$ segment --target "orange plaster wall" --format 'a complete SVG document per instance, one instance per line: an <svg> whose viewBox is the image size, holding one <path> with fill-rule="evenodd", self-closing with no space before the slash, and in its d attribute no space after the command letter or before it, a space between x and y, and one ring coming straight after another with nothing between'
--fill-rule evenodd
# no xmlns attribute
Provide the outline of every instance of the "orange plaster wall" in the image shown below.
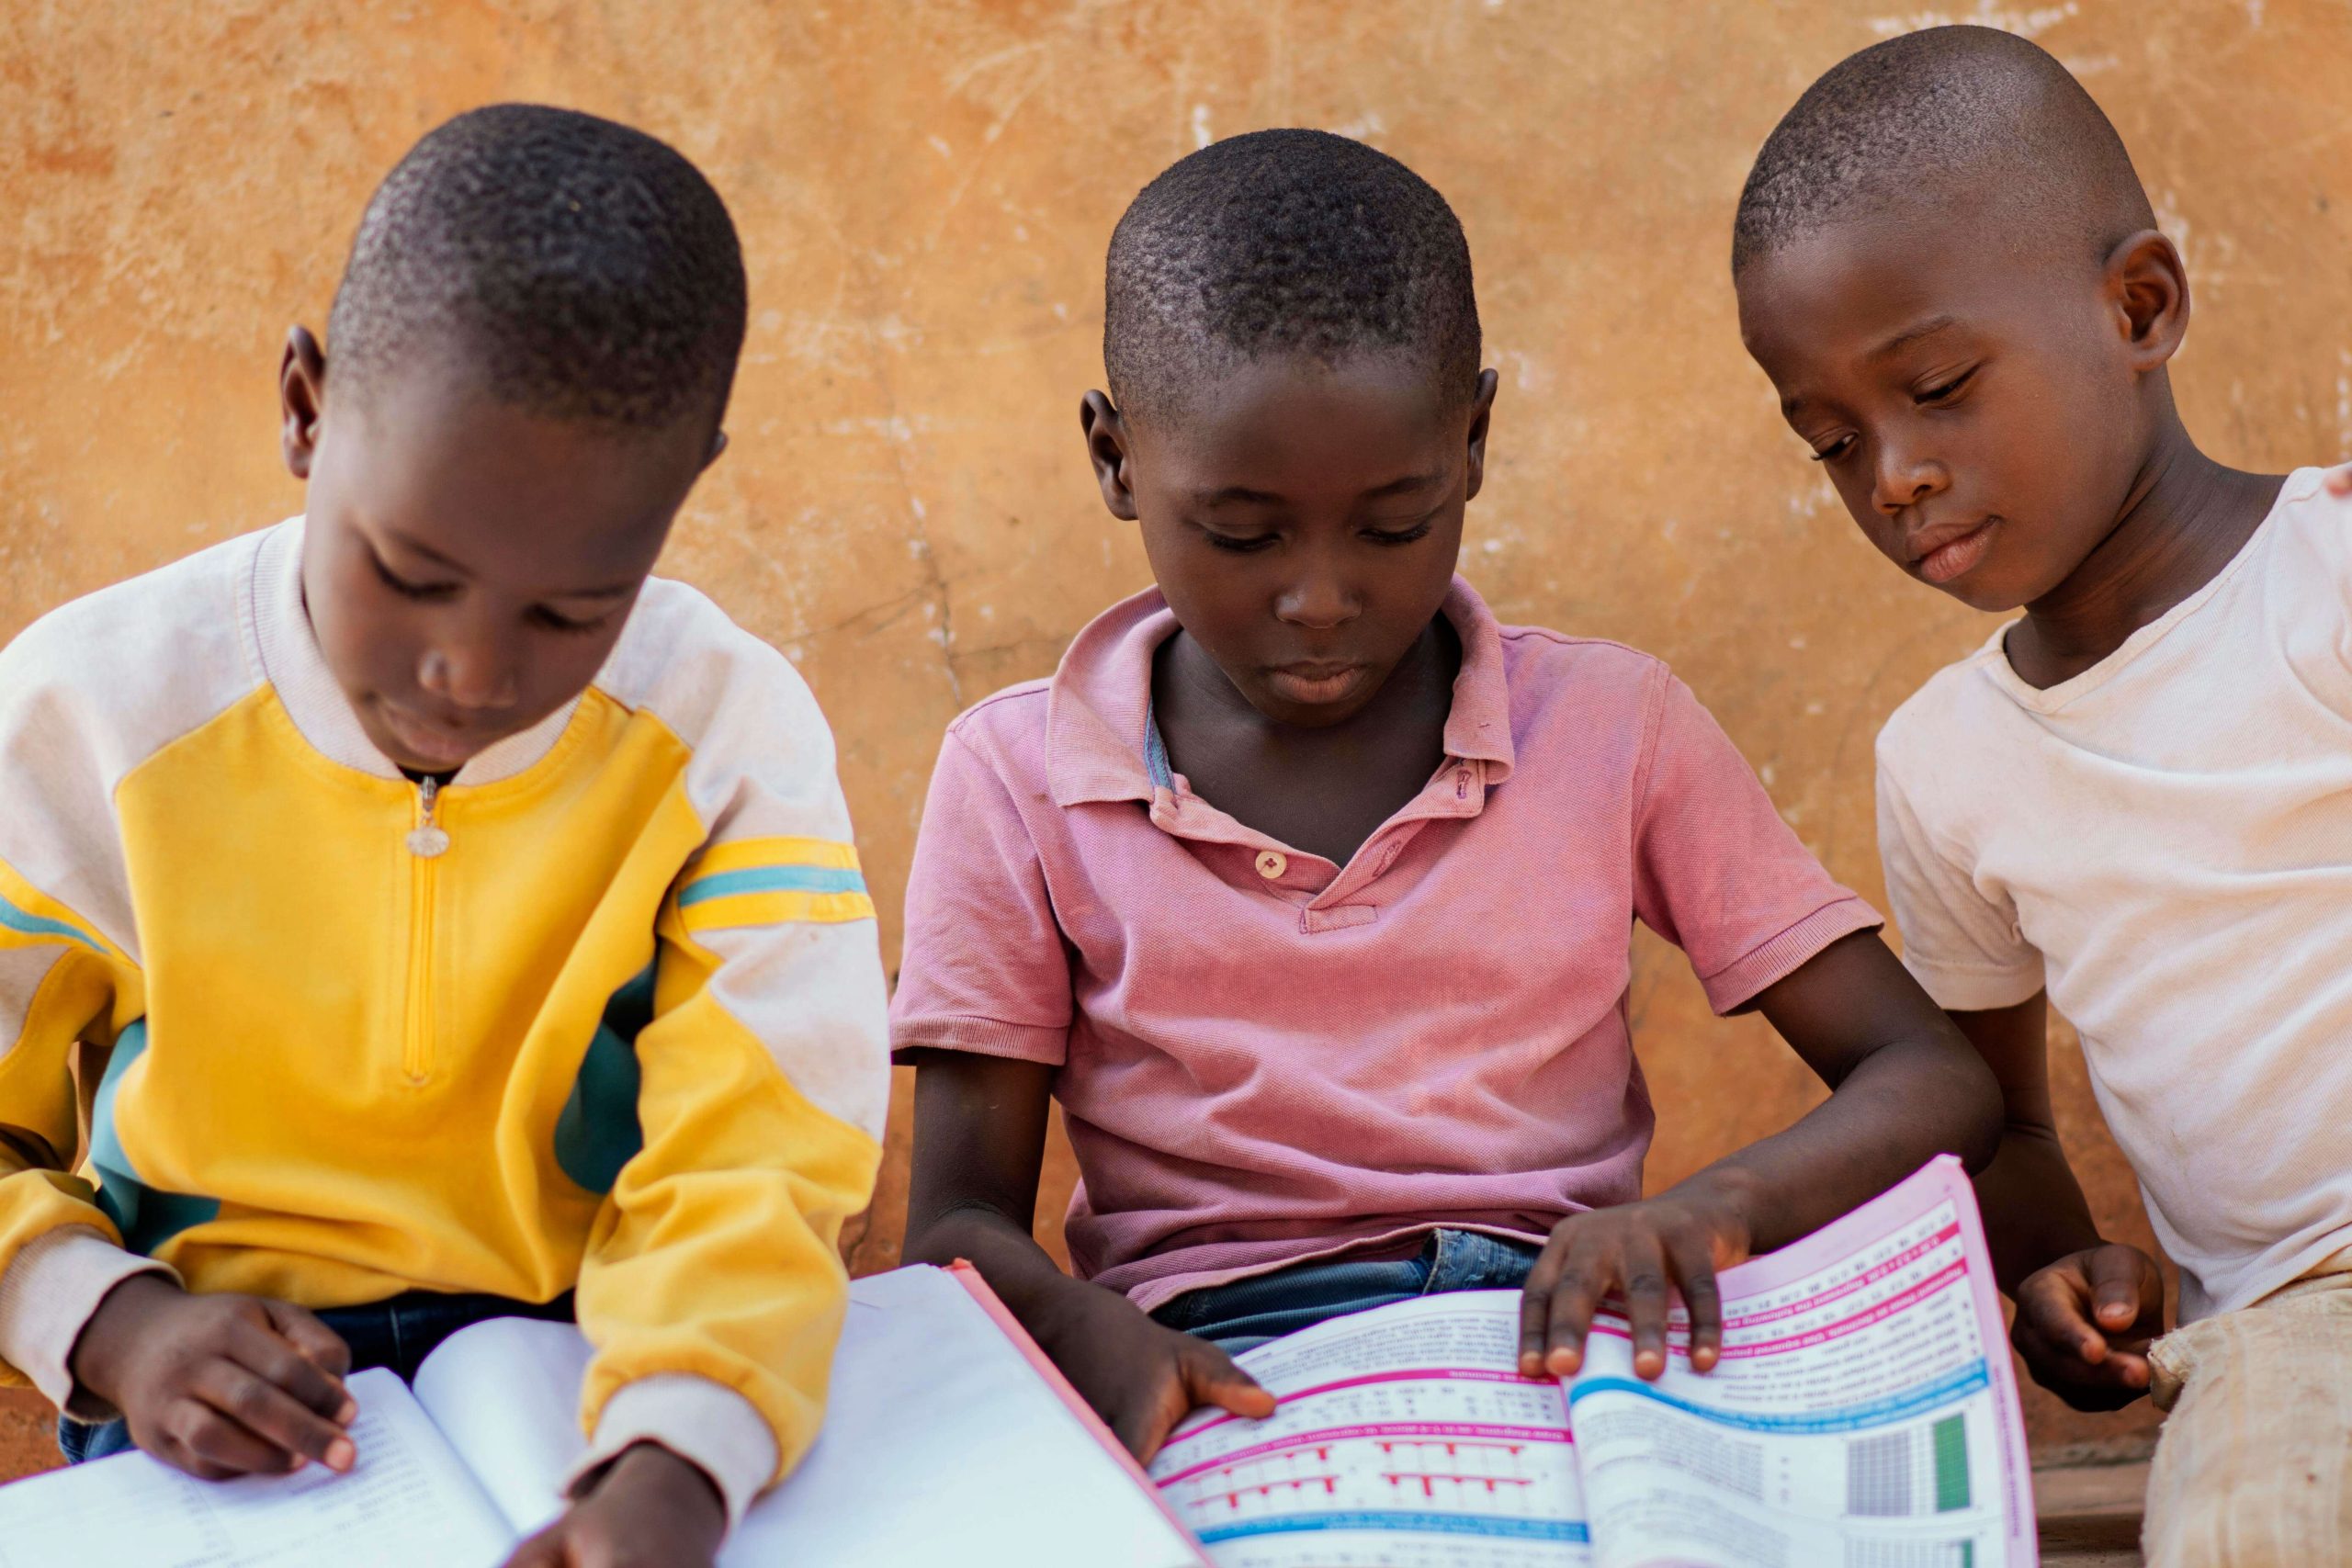
<svg viewBox="0 0 2352 1568"><path fill-rule="evenodd" d="M1753 149L1805 83L1844 53L1909 25L1976 18L2027 30L2071 63L2116 119L2194 274L2198 320L2176 379L2191 426L2226 459L2272 468L2352 452L2352 15L2331 0L2151 4L2115 0L1928 12L1854 0L1610 5L1503 0L989 0L822 5L621 0L593 6L458 0L19 4L0 11L0 637L62 600L300 509L276 453L272 372L288 322L322 323L349 231L374 181L418 134L457 109L507 96L562 102L645 125L696 158L729 200L748 243L753 316L727 456L693 497L666 562L797 660L831 715L889 949L927 772L944 721L998 685L1043 673L1090 614L1147 581L1140 549L1096 502L1076 436L1078 395L1099 380L1100 258L1111 224L1141 182L1205 138L1287 122L1355 134L1411 162L1452 197L1471 236L1500 403L1464 566L1506 617L1622 638L1668 657L1741 743L1797 830L1837 873L1876 898L1870 741L1884 716L1924 675L1984 637L1989 623L1900 579L1868 551L1787 431L1736 340L1724 261L1730 210ZM1630 1007L1661 1110L1654 1186L1787 1122L1819 1092L1759 1021L1716 1022L1672 950L1644 937ZM2052 1042L2065 1134L2105 1224L2144 1241L2137 1199L2063 1034ZM899 1117L883 1193L853 1253L861 1269L896 1258L908 1123ZM2036 1396L2030 1420L2044 1447L2132 1439L2148 1417L2075 1418ZM1057 1150L1050 1216L1071 1174Z"/></svg>

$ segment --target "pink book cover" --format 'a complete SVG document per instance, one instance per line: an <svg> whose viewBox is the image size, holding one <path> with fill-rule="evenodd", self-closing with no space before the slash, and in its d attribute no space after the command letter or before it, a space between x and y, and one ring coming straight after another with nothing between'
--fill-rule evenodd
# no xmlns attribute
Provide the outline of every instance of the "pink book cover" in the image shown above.
<svg viewBox="0 0 2352 1568"><path fill-rule="evenodd" d="M1182 1539L1193 1542L1192 1532L1183 1525L1140 1465L1043 1351L972 1265L958 1258L946 1270L971 1296L1085 1428L1149 1498ZM1194 1543L1195 1560L1201 1568L1215 1568Z"/></svg>

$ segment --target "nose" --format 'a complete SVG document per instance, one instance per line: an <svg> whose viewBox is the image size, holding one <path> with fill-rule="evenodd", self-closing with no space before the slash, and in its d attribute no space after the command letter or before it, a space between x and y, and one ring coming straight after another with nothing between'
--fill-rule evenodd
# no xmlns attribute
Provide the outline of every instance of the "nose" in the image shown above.
<svg viewBox="0 0 2352 1568"><path fill-rule="evenodd" d="M1301 573L1283 587L1274 605L1278 619L1313 631L1329 631L1342 626L1361 613L1361 596L1331 561L1309 559Z"/></svg>
<svg viewBox="0 0 2352 1568"><path fill-rule="evenodd" d="M1890 518L1950 487L1950 474L1939 459L1903 448L1898 443L1888 441L1882 446L1873 478L1872 505Z"/></svg>
<svg viewBox="0 0 2352 1568"><path fill-rule="evenodd" d="M421 657L418 671L419 686L460 709L489 713L513 706L517 697L519 680L512 650L501 637L486 627L456 626L429 645Z"/></svg>

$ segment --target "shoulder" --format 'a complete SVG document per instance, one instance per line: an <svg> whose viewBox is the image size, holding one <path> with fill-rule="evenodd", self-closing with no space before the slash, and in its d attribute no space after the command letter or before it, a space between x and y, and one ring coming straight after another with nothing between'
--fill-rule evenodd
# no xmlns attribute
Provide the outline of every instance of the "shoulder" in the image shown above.
<svg viewBox="0 0 2352 1568"><path fill-rule="evenodd" d="M2352 497L2337 497L2324 484L2324 469L2306 467L2287 476L2268 522L2295 551L2327 563L2331 585L2352 559Z"/></svg>
<svg viewBox="0 0 2352 1568"><path fill-rule="evenodd" d="M1544 627L1507 626L1498 628L1514 710L1523 716L1562 704L1590 715L1595 704L1640 710L1675 682L1664 660L1612 639L1573 636Z"/></svg>
<svg viewBox="0 0 2352 1568"><path fill-rule="evenodd" d="M37 619L0 652L0 737L30 729L77 736L108 759L114 774L217 716L263 682L246 641L250 581L266 532L241 536L71 602Z"/></svg>
<svg viewBox="0 0 2352 1568"><path fill-rule="evenodd" d="M1917 781L1945 773L1956 745L1982 746L1988 738L1987 724L2015 707L1995 684L1985 666L2003 658L2002 642L2009 624L2004 623L1978 649L1936 671L1892 713L1882 727L1875 743L1875 754L1882 782L1910 787Z"/></svg>
<svg viewBox="0 0 2352 1568"><path fill-rule="evenodd" d="M602 694L630 711L650 713L698 752L714 741L819 741L830 751L830 732L806 682L781 652L741 626L702 592L685 583L658 577L648 579L619 642L594 683Z"/></svg>
<svg viewBox="0 0 2352 1568"><path fill-rule="evenodd" d="M948 725L948 735L985 754L1004 755L1042 750L1047 730L1053 682L1050 678L1040 678L1003 688L968 707Z"/></svg>

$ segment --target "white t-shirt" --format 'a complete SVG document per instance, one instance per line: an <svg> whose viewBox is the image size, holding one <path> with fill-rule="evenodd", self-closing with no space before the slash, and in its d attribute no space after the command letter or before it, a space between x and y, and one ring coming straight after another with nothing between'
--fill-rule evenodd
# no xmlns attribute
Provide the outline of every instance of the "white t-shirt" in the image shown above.
<svg viewBox="0 0 2352 1568"><path fill-rule="evenodd" d="M1999 632L1973 655L1939 671L1892 716L1877 742L1880 838L1890 898L1912 973L1947 1010L1985 1010L2022 1002L2041 987L2080 1032L2093 1086L2110 1128L2137 1173L2159 1240L2182 1270L2182 1321L2248 1305L2352 1241L2352 503L2325 495L2317 468L2290 475L2268 517L2219 576L2086 671L2045 691L2028 686L2007 664Z"/></svg>

